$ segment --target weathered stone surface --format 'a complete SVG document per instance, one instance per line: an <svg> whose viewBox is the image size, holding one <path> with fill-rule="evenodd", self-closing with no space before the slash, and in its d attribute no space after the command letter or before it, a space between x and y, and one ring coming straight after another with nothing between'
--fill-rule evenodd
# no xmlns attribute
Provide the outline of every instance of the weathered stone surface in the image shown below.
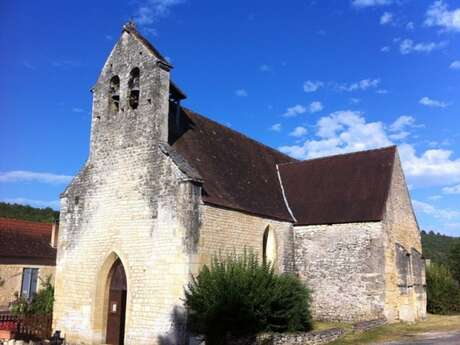
<svg viewBox="0 0 460 345"><path fill-rule="evenodd" d="M356 333L361 333L381 326L387 323L386 319L385 318L381 318L379 319L371 320L358 322L358 323L353 324L353 331Z"/></svg>
<svg viewBox="0 0 460 345"><path fill-rule="evenodd" d="M326 330L301 333L263 333L256 336L229 339L228 343L231 345L316 345L329 343L339 338L345 334L344 330L340 328L332 328Z"/></svg>
<svg viewBox="0 0 460 345"><path fill-rule="evenodd" d="M383 316L384 302L384 271L383 232L381 222L361 223L326 225L295 227L295 252L296 268L300 277L312 291L312 311L314 318L322 320L351 322L378 318Z"/></svg>

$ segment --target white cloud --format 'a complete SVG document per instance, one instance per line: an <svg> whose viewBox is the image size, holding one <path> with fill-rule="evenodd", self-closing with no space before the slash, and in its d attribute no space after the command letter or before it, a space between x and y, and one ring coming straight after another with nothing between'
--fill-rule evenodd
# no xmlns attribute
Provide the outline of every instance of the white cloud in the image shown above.
<svg viewBox="0 0 460 345"><path fill-rule="evenodd" d="M277 132L280 132L282 130L282 126L281 123L275 123L277 124L273 124L269 129L269 130Z"/></svg>
<svg viewBox="0 0 460 345"><path fill-rule="evenodd" d="M248 92L244 89L239 89L235 91L235 95L239 97L246 97L248 96Z"/></svg>
<svg viewBox="0 0 460 345"><path fill-rule="evenodd" d="M74 107L73 109L72 107L72 112L79 113L83 113L84 111L84 109L76 107Z"/></svg>
<svg viewBox="0 0 460 345"><path fill-rule="evenodd" d="M460 212L446 209L443 209L437 208L430 204L416 200L412 201L415 211L418 212L423 213L427 215L431 216L435 218L445 220L449 220L457 218L460 216Z"/></svg>
<svg viewBox="0 0 460 345"><path fill-rule="evenodd" d="M270 66L266 64L263 64L259 66L259 70L263 72L269 72L271 71L271 67Z"/></svg>
<svg viewBox="0 0 460 345"><path fill-rule="evenodd" d="M360 112L346 110L332 113L328 116L320 118L316 125L317 129L316 134L319 140L307 140L301 145L285 146L278 148L283 152L291 155L296 158L302 159L311 158L327 155L350 152L391 145L392 143L387 137L385 133L383 124L380 122L367 123Z"/></svg>
<svg viewBox="0 0 460 345"><path fill-rule="evenodd" d="M383 25L389 24L393 19L393 14L389 12L384 12L380 18L380 24Z"/></svg>
<svg viewBox="0 0 460 345"><path fill-rule="evenodd" d="M286 112L283 115L283 116L288 117L293 117L306 112L308 110L303 106L298 104L294 106L287 108Z"/></svg>
<svg viewBox="0 0 460 345"><path fill-rule="evenodd" d="M424 96L426 97L421 98L419 102L421 104L430 107L435 107L444 108L449 106L449 104L445 102L432 99L428 98L430 97Z"/></svg>
<svg viewBox="0 0 460 345"><path fill-rule="evenodd" d="M310 113L315 113L323 110L324 108L321 102L317 101L312 101L314 102L310 103L309 108Z"/></svg>
<svg viewBox="0 0 460 345"><path fill-rule="evenodd" d="M415 120L408 116L401 117L387 127L381 122L367 122L362 113L357 111L346 110L335 112L320 118L316 124L315 138L303 141L303 143L278 147L281 151L299 159L306 159L341 153L345 153L394 145L393 140L400 140L409 136L411 127L416 127ZM404 170L410 184L415 188L438 186L448 186L460 183L460 158L454 159L452 151L441 149L429 149L418 155L414 147L407 143L401 143L398 148Z"/></svg>
<svg viewBox="0 0 460 345"><path fill-rule="evenodd" d="M291 136L296 137L298 137L296 138L305 136L308 132L306 128L301 126L297 126L293 131L288 134Z"/></svg>
<svg viewBox="0 0 460 345"><path fill-rule="evenodd" d="M364 79L357 82L349 84L346 84L338 85L338 88L343 91L351 92L353 91L360 90L364 91L370 88L376 88L380 83L380 79Z"/></svg>
<svg viewBox="0 0 460 345"><path fill-rule="evenodd" d="M391 0L352 0L352 4L354 7L361 8L376 6L390 5L393 1Z"/></svg>
<svg viewBox="0 0 460 345"><path fill-rule="evenodd" d="M361 102L362 101L358 98L350 98L349 100L351 104L357 104Z"/></svg>
<svg viewBox="0 0 460 345"><path fill-rule="evenodd" d="M401 54L406 55L414 52L421 53L425 53L427 54L435 50L441 49L445 47L448 43L447 41L437 42L421 42L417 43L410 39L405 39L400 42L400 46L399 46Z"/></svg>
<svg viewBox="0 0 460 345"><path fill-rule="evenodd" d="M391 48L388 46L384 46L379 50L382 52L389 52Z"/></svg>
<svg viewBox="0 0 460 345"><path fill-rule="evenodd" d="M384 89L380 89L376 90L376 93L379 94L387 94L388 92L388 90Z"/></svg>
<svg viewBox="0 0 460 345"><path fill-rule="evenodd" d="M459 184L457 185L456 185L448 187L444 187L442 190L444 193L449 194L460 194L460 184Z"/></svg>
<svg viewBox="0 0 460 345"><path fill-rule="evenodd" d="M460 8L457 8L449 12L448 6L442 1L435 1L428 9L426 14L425 25L430 26L437 26L441 27L446 30L451 31L460 31Z"/></svg>
<svg viewBox="0 0 460 345"><path fill-rule="evenodd" d="M303 87L304 91L308 93L314 92L318 90L320 88L324 86L324 83L320 81L311 81L309 80L304 82Z"/></svg>
<svg viewBox="0 0 460 345"><path fill-rule="evenodd" d="M437 201L443 198L442 197L441 195L431 195L433 196L429 196L428 199L433 201Z"/></svg>
<svg viewBox="0 0 460 345"><path fill-rule="evenodd" d="M450 64L449 68L455 70L460 70L460 60L456 60L454 61Z"/></svg>
<svg viewBox="0 0 460 345"><path fill-rule="evenodd" d="M412 22L408 22L406 25L406 29L409 30L414 30L415 26L416 25Z"/></svg>
<svg viewBox="0 0 460 345"><path fill-rule="evenodd" d="M51 184L65 184L70 182L73 177L74 176L52 174L52 173L15 170L17 171L12 171L0 172L0 183L23 182L35 182Z"/></svg>
<svg viewBox="0 0 460 345"><path fill-rule="evenodd" d="M390 131L400 131L408 127L412 127L415 123L415 118L411 117L413 116L406 115L402 115L391 124L389 128L390 128Z"/></svg>
<svg viewBox="0 0 460 345"><path fill-rule="evenodd" d="M171 8L176 5L183 3L186 0L146 0L141 2L139 6L135 11L134 17L133 19L135 23L141 26L148 26L153 24L157 22L157 20L168 15L169 15Z"/></svg>
<svg viewBox="0 0 460 345"><path fill-rule="evenodd" d="M453 151L442 149L431 149L427 150L418 157L413 146L408 144L401 144L399 147L399 151L404 169L406 175L410 181L410 183L416 187L443 186L460 183L460 159L452 159Z"/></svg>
<svg viewBox="0 0 460 345"><path fill-rule="evenodd" d="M56 210L59 210L60 206L60 201L58 200L44 201L46 200L39 200L24 198L2 198L1 201L12 204L16 204L27 205L40 208L45 208L50 207Z"/></svg>

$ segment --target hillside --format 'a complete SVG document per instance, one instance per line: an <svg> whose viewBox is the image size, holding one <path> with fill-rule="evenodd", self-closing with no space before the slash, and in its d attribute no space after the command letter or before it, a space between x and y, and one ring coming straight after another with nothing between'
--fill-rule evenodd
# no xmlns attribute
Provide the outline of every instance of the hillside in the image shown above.
<svg viewBox="0 0 460 345"><path fill-rule="evenodd" d="M52 222L55 220L59 220L59 212L54 210L50 208L34 208L34 207L17 204L12 204L8 203L0 202L0 217L12 218L16 219L33 221L42 222Z"/></svg>
<svg viewBox="0 0 460 345"><path fill-rule="evenodd" d="M452 245L456 241L460 241L460 238L443 235L439 233L430 232L422 231L421 235L422 239L423 254L425 258L430 259L435 262L447 264L447 256Z"/></svg>

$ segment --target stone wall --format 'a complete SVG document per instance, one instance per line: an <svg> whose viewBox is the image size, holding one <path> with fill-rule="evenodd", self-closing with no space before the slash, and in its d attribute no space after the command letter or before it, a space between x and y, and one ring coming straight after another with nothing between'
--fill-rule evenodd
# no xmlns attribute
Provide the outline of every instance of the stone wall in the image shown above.
<svg viewBox="0 0 460 345"><path fill-rule="evenodd" d="M202 205L201 209L202 219L202 225L200 229L198 267L204 264L209 264L211 260L212 256L221 254L223 256L235 253L240 254L246 249L256 253L261 260L262 259L263 249L263 236L268 226L274 234L276 246L276 256L275 269L281 272L293 270L293 235L292 224L288 222L278 221L241 212L207 205Z"/></svg>
<svg viewBox="0 0 460 345"><path fill-rule="evenodd" d="M230 339L227 344L234 345L317 345L329 343L341 337L346 333L342 328L331 328L326 330L301 333L263 333L256 336L252 336L240 338Z"/></svg>
<svg viewBox="0 0 460 345"><path fill-rule="evenodd" d="M39 290L41 286L41 282L46 280L48 276L52 276L52 281L54 282L55 266L29 265L16 265L18 264L10 265L4 265L4 264L0 266L0 310L4 310L8 308L9 304L15 299L14 294L19 293L21 289L23 270L25 268L38 268L38 281L37 286ZM3 280L3 285L1 282Z"/></svg>
<svg viewBox="0 0 460 345"><path fill-rule="evenodd" d="M390 322L398 320L413 321L426 317L425 269L422 255L420 231L413 211L409 194L399 158L397 155L392 175L391 187L386 206L384 219L385 249L385 316Z"/></svg>
<svg viewBox="0 0 460 345"><path fill-rule="evenodd" d="M369 223L355 223L328 225L304 226L295 227L295 247L296 269L300 277L312 291L312 312L315 319L333 321L345 321L352 322L379 318L383 316L385 292L384 287L384 268L383 235L382 225L379 221Z"/></svg>
<svg viewBox="0 0 460 345"><path fill-rule="evenodd" d="M182 305L183 289L190 276L190 262L196 253L197 230L199 226L199 214L191 209L200 201L200 186L187 177L161 148L161 144L166 141L169 92L169 72L146 46L130 33L125 31L110 55L93 90L93 111L90 156L84 167L61 196L61 212L56 275L56 284L53 328L61 330L69 344L100 344L105 342L107 320L109 271L116 259L120 258L127 276L127 299L125 345L159 344L180 344L185 341L183 309ZM140 94L138 107L132 110L128 101L130 73L134 67L140 68ZM115 75L120 79L118 112L111 107L109 94L111 78Z"/></svg>

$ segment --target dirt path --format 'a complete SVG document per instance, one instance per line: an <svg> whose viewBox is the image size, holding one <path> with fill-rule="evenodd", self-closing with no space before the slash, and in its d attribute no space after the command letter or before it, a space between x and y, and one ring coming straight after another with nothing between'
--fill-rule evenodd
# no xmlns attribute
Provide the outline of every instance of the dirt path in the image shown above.
<svg viewBox="0 0 460 345"><path fill-rule="evenodd" d="M450 331L448 332L431 332L421 333L414 335L409 335L407 339L397 341L376 343L372 345L460 345L460 331Z"/></svg>

